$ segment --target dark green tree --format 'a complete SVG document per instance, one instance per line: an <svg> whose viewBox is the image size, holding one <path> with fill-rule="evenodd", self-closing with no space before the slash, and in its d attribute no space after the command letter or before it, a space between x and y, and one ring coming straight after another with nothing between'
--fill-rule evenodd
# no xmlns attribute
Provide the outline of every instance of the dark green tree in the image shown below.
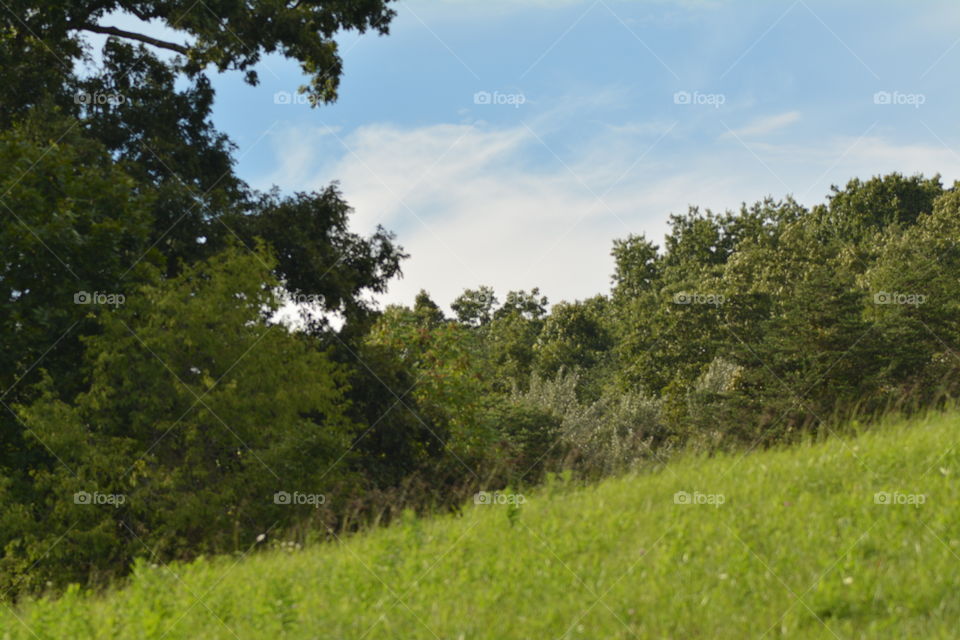
<svg viewBox="0 0 960 640"><path fill-rule="evenodd" d="M158 269L116 309L97 308L93 313L103 331L84 340L90 387L72 398L58 392L47 376L35 401L15 407L27 433L27 448L53 455L56 464L34 468L26 500L5 506L0 532L5 552L0 561L8 587L91 580L98 575L122 574L134 556L158 554L161 560L250 547L260 533L321 515L312 506L276 503L276 492L324 494L324 504L333 510L351 494L346 465L339 465L357 428L344 414L345 371L298 337L266 320L280 305L269 252L234 247L186 269L174 279L164 279ZM113 506L75 500L77 492L123 496L123 503ZM46 553L57 539L58 554L49 558Z"/></svg>
<svg viewBox="0 0 960 640"><path fill-rule="evenodd" d="M499 303L492 288L488 286L481 286L476 290L468 289L450 304L460 323L468 326L479 327L488 323L493 319L495 311Z"/></svg>
<svg viewBox="0 0 960 640"><path fill-rule="evenodd" d="M129 43L141 43L155 50L176 54L172 65L188 76L195 77L207 68L243 71L248 83L257 84L256 66L264 54L278 53L298 62L309 81L301 88L315 103L332 101L336 98L342 67L335 36L343 30L387 32L395 12L388 7L390 0L348 0L283 2L219 0L196 3L186 0L85 0L73 2L38 2L34 0L10 0L2 17L4 48L9 59L19 59L22 68L47 80L49 75L39 73L40 63L54 64L61 73L68 73L84 56L85 36L101 34ZM120 15L161 24L177 35L167 40L150 36L142 30L120 29L110 21ZM33 103L25 96L28 86L17 82L11 104L19 106Z"/></svg>

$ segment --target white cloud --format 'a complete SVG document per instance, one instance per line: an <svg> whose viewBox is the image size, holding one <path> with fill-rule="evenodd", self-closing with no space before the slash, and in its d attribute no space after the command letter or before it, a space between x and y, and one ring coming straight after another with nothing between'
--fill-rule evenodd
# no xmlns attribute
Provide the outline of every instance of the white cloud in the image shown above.
<svg viewBox="0 0 960 640"><path fill-rule="evenodd" d="M765 135L784 128L800 120L801 114L797 111L789 111L781 114L760 118L753 121L743 127L725 132L721 137L727 138L732 137L737 137L744 138Z"/></svg>
<svg viewBox="0 0 960 640"><path fill-rule="evenodd" d="M345 195L356 210L354 228L367 232L380 223L398 232L400 241L413 257L404 265L405 278L392 286L386 300L409 303L420 288L425 288L445 305L465 288L488 283L504 294L509 290L537 286L555 298L585 297L606 290L611 269L608 253L613 238L662 224L665 196L690 193L690 184L671 183L676 189L653 189L646 195L612 190L602 203L597 197L635 161L609 162L600 170L575 161L566 166L541 147L537 136L525 126L495 128L488 125L437 125L407 130L382 124L363 127L336 139L317 131L276 137L283 154L301 164L305 148L320 156L338 152L340 161L317 169L313 177L303 181L302 173L283 166L269 180L289 189L320 188L334 178L341 181Z"/></svg>

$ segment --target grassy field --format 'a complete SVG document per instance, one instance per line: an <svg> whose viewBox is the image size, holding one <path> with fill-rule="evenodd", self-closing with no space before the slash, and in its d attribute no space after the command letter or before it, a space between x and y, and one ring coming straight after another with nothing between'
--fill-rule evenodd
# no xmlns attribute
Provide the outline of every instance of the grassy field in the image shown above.
<svg viewBox="0 0 960 640"><path fill-rule="evenodd" d="M217 558L181 566L141 567L123 590L96 597L72 591L57 600L28 602L15 610L0 607L0 638L273 638L324 639L395 638L411 639L674 638L957 638L960 634L960 452L960 414L950 414L878 427L861 435L744 456L685 457L651 473L618 477L584 489L556 483L523 496L523 505L496 504L468 505L461 516L413 519L329 545L251 554L244 558Z"/></svg>

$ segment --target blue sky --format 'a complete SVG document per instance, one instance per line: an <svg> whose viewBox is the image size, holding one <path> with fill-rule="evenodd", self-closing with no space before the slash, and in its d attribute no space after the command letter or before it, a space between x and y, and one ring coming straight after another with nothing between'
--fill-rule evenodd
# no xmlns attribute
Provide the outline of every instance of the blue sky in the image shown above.
<svg viewBox="0 0 960 640"><path fill-rule="evenodd" d="M956 125L960 55L960 3L950 2L731 2L703 0L405 0L388 36L346 34L340 39L346 68L338 104L317 108L280 102L303 82L297 65L274 56L259 66L261 85L249 88L236 73L216 76L215 122L238 144L239 174L255 187L311 191L338 179L355 212L354 229L365 233L379 223L394 231L412 257L382 302L409 302L422 287L446 305L464 288L490 283L503 298L508 290L538 286L552 301L583 298L607 290L613 267L609 252L613 238L643 233L660 244L668 215L693 205L720 210L789 192L806 205L822 201L831 184L891 171L941 173L948 184L960 178L960 137Z"/></svg>

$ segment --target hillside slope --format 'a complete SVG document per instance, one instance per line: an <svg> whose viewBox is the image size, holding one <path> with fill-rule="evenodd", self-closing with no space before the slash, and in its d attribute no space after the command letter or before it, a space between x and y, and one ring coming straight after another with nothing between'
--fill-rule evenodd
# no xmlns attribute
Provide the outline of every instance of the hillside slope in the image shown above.
<svg viewBox="0 0 960 640"><path fill-rule="evenodd" d="M26 603L15 611L0 606L0 638L375 638L493 640L532 638L957 638L960 619L960 413L880 426L856 438L836 438L787 450L678 460L653 473L620 477L584 489L554 485L528 494L519 509L502 504L468 505L462 516L412 520L330 545L213 559L183 566L139 568L128 586L103 598L72 592L57 600Z"/></svg>

